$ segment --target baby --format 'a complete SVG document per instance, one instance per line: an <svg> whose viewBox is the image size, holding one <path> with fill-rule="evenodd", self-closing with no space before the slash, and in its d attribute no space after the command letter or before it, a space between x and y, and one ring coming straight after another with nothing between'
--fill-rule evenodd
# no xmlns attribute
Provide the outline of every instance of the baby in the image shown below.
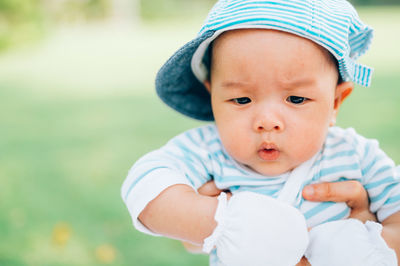
<svg viewBox="0 0 400 266"><path fill-rule="evenodd" d="M386 242L399 253L400 245L397 239L400 232L400 178L393 161L380 150L377 142L360 136L352 129L343 129L334 126L336 117L343 100L351 94L354 82L369 87L373 70L354 61L368 49L373 31L360 20L354 8L346 0L236 1L220 0L211 11L198 36L175 53L161 69L157 76L156 85L159 96L171 107L192 118L215 122L209 125L190 130L174 138L163 147L144 156L133 166L122 187L122 196L132 216L134 224L139 231L155 235L149 224L143 225L138 217L146 205L171 186L179 184L191 187L193 195L199 187L212 179L220 190L230 190L233 196L228 200L225 193L220 194L214 217L217 224L211 235L204 239L203 250L210 254L210 265L295 265L304 254L312 265L397 265L396 253L387 246ZM348 218L350 211L346 204L329 202L316 203L305 200L301 194L303 187L309 184L357 179L369 193L371 211L376 214L381 225L373 222L362 223ZM388 236L382 238L382 225ZM180 221L166 219L166 224ZM195 213L198 205L192 205ZM200 220L197 229L202 230Z"/></svg>

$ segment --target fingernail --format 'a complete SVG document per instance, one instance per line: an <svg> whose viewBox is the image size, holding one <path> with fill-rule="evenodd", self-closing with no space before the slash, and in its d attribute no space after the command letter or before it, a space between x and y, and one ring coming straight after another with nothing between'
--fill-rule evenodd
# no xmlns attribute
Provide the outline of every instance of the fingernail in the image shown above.
<svg viewBox="0 0 400 266"><path fill-rule="evenodd" d="M314 188L311 186L306 186L303 191L305 195L306 194L308 196L313 196L314 194Z"/></svg>

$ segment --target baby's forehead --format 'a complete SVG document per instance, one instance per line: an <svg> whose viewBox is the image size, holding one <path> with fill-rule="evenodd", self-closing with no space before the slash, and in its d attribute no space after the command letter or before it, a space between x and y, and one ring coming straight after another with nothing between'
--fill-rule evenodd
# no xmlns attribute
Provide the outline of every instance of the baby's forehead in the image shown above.
<svg viewBox="0 0 400 266"><path fill-rule="evenodd" d="M209 53L204 56L210 57L209 69L212 69L212 61L214 63L218 60L222 60L227 56L240 56L241 51L239 50L243 47L247 48L255 45L257 42L266 44L265 49L273 50L269 52L281 50L289 43L290 47L283 56L289 57L294 56L309 58L307 56L311 55L326 66L331 67L336 71L338 71L337 59L325 48L309 39L290 33L283 31L267 29L237 29L224 32L213 41L210 46ZM229 50L227 55L225 50ZM218 56L218 54L223 54L222 56ZM310 60L304 60L305 62Z"/></svg>

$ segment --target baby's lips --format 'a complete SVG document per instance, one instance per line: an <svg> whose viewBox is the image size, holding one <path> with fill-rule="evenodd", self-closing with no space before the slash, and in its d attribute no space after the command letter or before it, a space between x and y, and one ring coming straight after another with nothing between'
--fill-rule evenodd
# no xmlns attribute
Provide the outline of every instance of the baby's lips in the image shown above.
<svg viewBox="0 0 400 266"><path fill-rule="evenodd" d="M275 144L271 142L266 142L262 143L262 144L259 150L259 151L262 150L275 150L279 151L279 150L276 144Z"/></svg>
<svg viewBox="0 0 400 266"><path fill-rule="evenodd" d="M259 157L263 160L266 161L274 161L278 159L280 155L280 151L276 149L260 149L258 152Z"/></svg>

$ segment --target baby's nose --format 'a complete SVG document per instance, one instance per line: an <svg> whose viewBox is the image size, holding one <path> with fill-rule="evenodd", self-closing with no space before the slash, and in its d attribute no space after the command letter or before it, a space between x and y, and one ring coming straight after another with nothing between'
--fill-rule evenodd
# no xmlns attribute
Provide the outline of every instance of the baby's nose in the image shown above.
<svg viewBox="0 0 400 266"><path fill-rule="evenodd" d="M279 113L275 111L263 111L263 112L257 115L254 122L254 130L257 132L261 132L265 131L269 132L272 131L276 131L278 132L283 130L284 128L284 124Z"/></svg>

